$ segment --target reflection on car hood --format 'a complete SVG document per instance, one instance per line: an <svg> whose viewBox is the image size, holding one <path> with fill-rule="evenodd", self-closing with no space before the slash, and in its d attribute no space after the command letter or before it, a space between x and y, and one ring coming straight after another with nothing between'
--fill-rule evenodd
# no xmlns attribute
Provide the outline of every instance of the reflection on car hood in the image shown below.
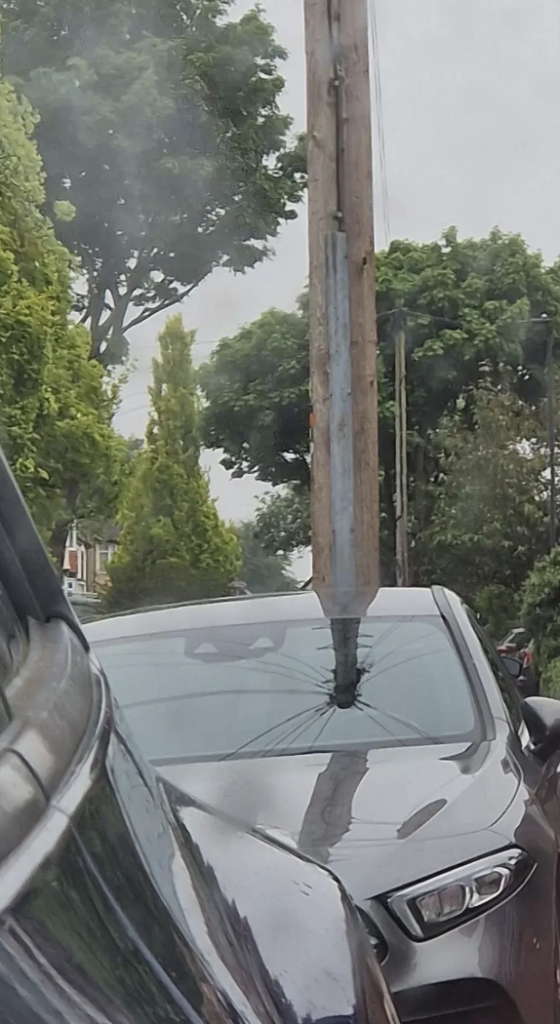
<svg viewBox="0 0 560 1024"><path fill-rule="evenodd" d="M467 748L455 745L401 748L397 750L340 752L169 766L161 771L176 787L211 806L227 813L248 827L265 830L333 869L357 900L363 900L496 847L504 845L504 837L492 831L519 790L519 780L503 744L496 742Z"/></svg>

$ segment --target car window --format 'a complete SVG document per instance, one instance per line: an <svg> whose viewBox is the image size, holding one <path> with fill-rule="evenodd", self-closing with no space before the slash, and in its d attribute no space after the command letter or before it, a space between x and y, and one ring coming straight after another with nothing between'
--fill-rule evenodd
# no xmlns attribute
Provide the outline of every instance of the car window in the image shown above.
<svg viewBox="0 0 560 1024"><path fill-rule="evenodd" d="M479 735L479 723L466 674L441 618L363 619L359 636L361 678L356 705L343 711L331 703L335 655L330 627L325 621L254 624L250 626L208 628L192 632L135 637L94 644L114 692L145 755L154 762L179 759L264 756L297 752L467 741Z"/></svg>
<svg viewBox="0 0 560 1024"><path fill-rule="evenodd" d="M512 645L518 650L520 650L529 644L531 638L529 633L525 630L521 628L516 628L508 633L501 643L501 646Z"/></svg>
<svg viewBox="0 0 560 1024"><path fill-rule="evenodd" d="M518 732L523 724L523 718L521 710L521 702L514 683L506 669L493 645L481 627L472 613L468 611L469 620L482 646L487 659L514 727Z"/></svg>

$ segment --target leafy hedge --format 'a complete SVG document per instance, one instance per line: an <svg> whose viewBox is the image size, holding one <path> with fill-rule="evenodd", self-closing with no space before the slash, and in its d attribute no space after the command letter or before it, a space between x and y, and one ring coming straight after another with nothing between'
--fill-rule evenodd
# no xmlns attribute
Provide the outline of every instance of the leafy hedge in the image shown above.
<svg viewBox="0 0 560 1024"><path fill-rule="evenodd" d="M523 589L522 602L522 623L534 638L536 663L541 675L541 680L544 692L560 696L560 547L556 547L551 553L538 561L528 577Z"/></svg>

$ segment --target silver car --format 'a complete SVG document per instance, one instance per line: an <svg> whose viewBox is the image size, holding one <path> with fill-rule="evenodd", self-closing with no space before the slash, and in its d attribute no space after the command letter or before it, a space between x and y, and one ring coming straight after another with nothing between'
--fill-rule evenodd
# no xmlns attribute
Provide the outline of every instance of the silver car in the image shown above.
<svg viewBox="0 0 560 1024"><path fill-rule="evenodd" d="M353 699L341 708L333 694L340 653L336 632L313 593L241 599L144 611L90 623L86 632L107 673L111 687L145 756L174 787L245 825L269 834L332 869L350 892L365 921L404 1022L437 1021L441 1024L550 1024L559 1020L558 957L560 804L559 799L560 703L539 696L522 701L496 652L471 613L454 594L437 588L381 590L364 619L347 625L356 632L356 685Z"/></svg>

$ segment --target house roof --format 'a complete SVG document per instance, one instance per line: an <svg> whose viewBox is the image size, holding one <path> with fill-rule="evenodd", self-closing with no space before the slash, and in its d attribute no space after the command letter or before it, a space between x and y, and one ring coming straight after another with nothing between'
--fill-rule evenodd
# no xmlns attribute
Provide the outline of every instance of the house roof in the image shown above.
<svg viewBox="0 0 560 1024"><path fill-rule="evenodd" d="M94 544L99 543L118 543L120 535L120 527L111 522L103 523L86 520L79 524L78 533L79 539L86 547L90 547Z"/></svg>

